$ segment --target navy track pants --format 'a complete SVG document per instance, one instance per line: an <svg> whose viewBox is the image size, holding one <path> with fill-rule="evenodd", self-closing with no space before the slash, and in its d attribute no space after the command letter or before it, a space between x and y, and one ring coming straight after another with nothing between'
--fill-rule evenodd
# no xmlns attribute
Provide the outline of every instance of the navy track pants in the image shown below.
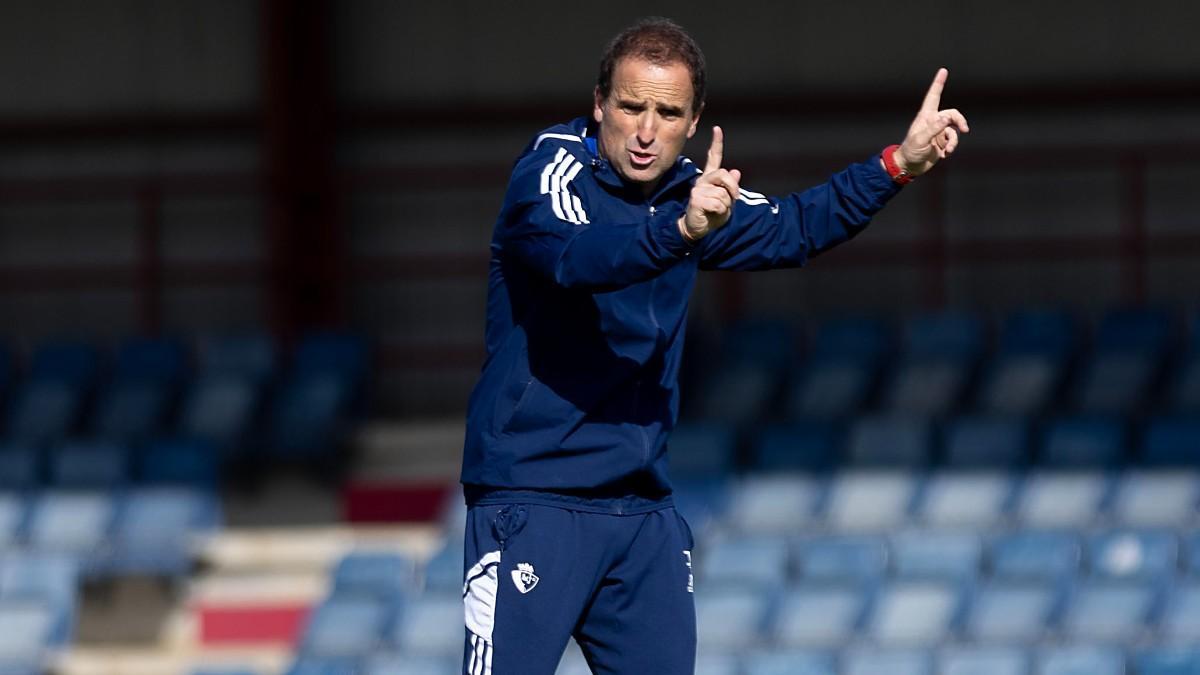
<svg viewBox="0 0 1200 675"><path fill-rule="evenodd" d="M553 675L571 635L576 639L595 675L693 675L695 662L696 630L691 564L692 536L682 517L671 507L634 515L602 514L534 504L477 505L468 510L465 536L464 595L466 635L463 675Z"/></svg>

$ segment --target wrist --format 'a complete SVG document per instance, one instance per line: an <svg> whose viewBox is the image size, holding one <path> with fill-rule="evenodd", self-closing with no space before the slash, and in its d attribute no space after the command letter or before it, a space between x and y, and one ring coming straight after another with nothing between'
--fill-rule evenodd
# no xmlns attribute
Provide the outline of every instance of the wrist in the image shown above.
<svg viewBox="0 0 1200 675"><path fill-rule="evenodd" d="M680 217L677 222L678 229L682 237L690 244L695 244L704 235L696 235L691 232L687 226L686 221L686 215Z"/></svg>
<svg viewBox="0 0 1200 675"><path fill-rule="evenodd" d="M891 145L884 149L880 156L884 169L892 180L899 185L905 185L911 182L915 177L905 162L899 145Z"/></svg>

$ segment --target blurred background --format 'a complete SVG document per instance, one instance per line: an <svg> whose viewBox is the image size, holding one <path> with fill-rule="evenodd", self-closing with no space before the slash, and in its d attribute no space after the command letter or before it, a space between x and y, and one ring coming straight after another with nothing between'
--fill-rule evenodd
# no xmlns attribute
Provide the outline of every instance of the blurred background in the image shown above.
<svg viewBox="0 0 1200 675"><path fill-rule="evenodd" d="M703 155L711 123L726 129L726 166L743 169L747 188L773 194L806 187L902 138L937 67L951 70L942 106L962 109L973 127L954 159L905 189L858 239L797 271L703 275L692 300L682 422L670 445L679 503L695 530L701 672L712 674L1167 675L1200 674L1200 226L1194 189L1200 182L1200 8L1186 2L649 3L404 3L379 0L48 0L0 5L0 673L96 674L459 673L462 502L456 484L466 398L482 363L488 239L509 171L520 149L542 128L588 113L600 53L611 36L641 15L669 15L694 33L709 59L709 104L687 154ZM559 672L589 672L573 645Z"/></svg>

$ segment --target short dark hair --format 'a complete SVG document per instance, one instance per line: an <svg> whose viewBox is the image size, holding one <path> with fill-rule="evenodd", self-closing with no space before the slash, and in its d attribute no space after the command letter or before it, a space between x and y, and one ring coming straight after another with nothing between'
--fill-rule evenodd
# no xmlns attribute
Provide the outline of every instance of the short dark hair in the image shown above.
<svg viewBox="0 0 1200 675"><path fill-rule="evenodd" d="M613 71L620 60L627 57L644 59L660 66L680 62L689 69L693 88L692 113L698 113L704 105L706 85L705 60L703 54L695 40L680 26L669 19L658 17L648 17L621 31L607 46L601 59L597 86L602 98L607 99L611 91Z"/></svg>

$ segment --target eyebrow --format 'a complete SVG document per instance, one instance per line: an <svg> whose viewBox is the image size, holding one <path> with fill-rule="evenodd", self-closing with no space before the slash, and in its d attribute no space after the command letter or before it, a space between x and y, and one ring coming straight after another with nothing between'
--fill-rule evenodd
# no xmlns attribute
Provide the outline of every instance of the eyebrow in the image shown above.
<svg viewBox="0 0 1200 675"><path fill-rule="evenodd" d="M645 102L634 99L629 99L622 97L617 97L617 104L622 107L627 107L641 109L646 107ZM666 104L660 104L655 106L661 113L679 115L683 115L683 108L678 106Z"/></svg>

